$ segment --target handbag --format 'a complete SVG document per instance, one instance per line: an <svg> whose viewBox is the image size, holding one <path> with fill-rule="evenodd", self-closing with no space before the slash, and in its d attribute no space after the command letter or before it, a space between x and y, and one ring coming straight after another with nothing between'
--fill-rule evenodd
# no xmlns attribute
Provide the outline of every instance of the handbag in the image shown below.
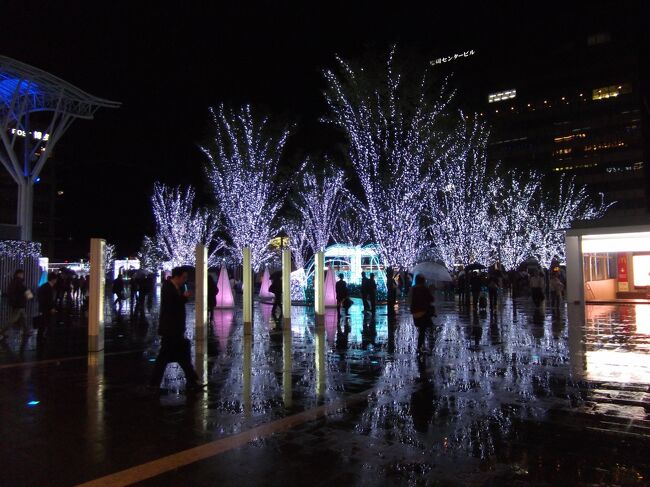
<svg viewBox="0 0 650 487"><path fill-rule="evenodd" d="M25 290L24 295L27 300L30 300L34 298L34 296L31 290L30 289L26 289L28 290Z"/></svg>

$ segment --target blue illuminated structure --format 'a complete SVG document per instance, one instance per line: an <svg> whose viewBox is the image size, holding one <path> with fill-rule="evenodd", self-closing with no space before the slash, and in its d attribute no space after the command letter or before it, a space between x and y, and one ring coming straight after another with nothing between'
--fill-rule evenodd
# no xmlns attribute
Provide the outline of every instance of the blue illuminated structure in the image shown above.
<svg viewBox="0 0 650 487"><path fill-rule="evenodd" d="M89 94L51 74L26 64L4 56L0 56L0 162L18 185L17 223L20 227L21 240L32 240L32 230L33 184L39 180L39 174L57 142L75 119L92 119L99 108L118 108L120 103L99 98ZM37 122L33 127L31 114L43 113L37 117Z"/></svg>

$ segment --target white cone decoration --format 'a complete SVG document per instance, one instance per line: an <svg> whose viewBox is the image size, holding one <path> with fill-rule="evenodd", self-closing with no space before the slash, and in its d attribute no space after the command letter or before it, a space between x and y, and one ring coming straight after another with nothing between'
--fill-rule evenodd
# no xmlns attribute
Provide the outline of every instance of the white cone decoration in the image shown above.
<svg viewBox="0 0 650 487"><path fill-rule="evenodd" d="M216 297L216 308L234 308L234 298L226 266L222 266L220 270L219 277L217 282L217 286L219 291Z"/></svg>

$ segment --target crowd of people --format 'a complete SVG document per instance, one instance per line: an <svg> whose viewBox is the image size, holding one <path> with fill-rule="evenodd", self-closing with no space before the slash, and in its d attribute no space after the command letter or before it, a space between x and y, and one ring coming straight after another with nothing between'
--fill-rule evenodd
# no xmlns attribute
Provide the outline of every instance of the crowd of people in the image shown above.
<svg viewBox="0 0 650 487"><path fill-rule="evenodd" d="M9 308L9 319L0 328L0 341L4 341L7 337L8 331L15 326L19 326L24 340L33 334L27 319L27 307L29 301L36 299L38 306L38 310L32 321L32 328L37 330L37 335L39 340L45 337L57 320L60 312L78 306L82 308L87 301L88 291L88 278L62 272L51 272L47 274L46 282L39 286L35 293L25 284L25 273L23 269L17 269L14 274L5 294Z"/></svg>
<svg viewBox="0 0 650 487"><path fill-rule="evenodd" d="M150 312L153 305L153 297L155 286L155 275L141 271L134 271L132 270L127 273L126 277L120 272L113 282L111 290L113 297L113 305L117 312L122 313L124 302L128 302L130 314L133 319L140 320L145 320L145 309Z"/></svg>
<svg viewBox="0 0 650 487"><path fill-rule="evenodd" d="M490 313L496 312L500 295L509 291L513 298L529 295L537 310L549 295L551 306L558 307L562 300L565 287L563 275L559 271L546 272L540 268L507 273L494 269L487 270L480 265L453 274L451 280L444 288L444 296L457 295L459 306L471 307L474 313L489 309ZM26 286L24 270L17 269L5 294L11 311L8 320L0 329L0 341L5 339L10 328L16 326L21 328L23 338L33 334L27 323L26 306L31 299L38 299L38 313L33 320L33 326L38 332L39 339L44 337L56 322L58 313L65 307L79 306L81 310L87 305L89 278L71 273L48 273L46 282L34 292ZM188 382L187 391L200 391L206 385L199 383L191 362L190 343L185 336L185 304L191 295L186 286L187 271L176 267L162 284L158 333L161 337L161 348L155 364L150 387L157 390L166 365L170 362L177 362L184 371ZM415 326L418 332L417 346L418 354L426 353L425 340L431 333L435 316L435 284L427 282L424 275L398 274L387 268L386 274L387 308L389 316L394 313L399 293L405 297ZM112 302L115 310L121 314L124 302L128 300L131 317L145 319L145 309L152 310L155 279L153 275L140 271L117 275L111 286ZM377 283L375 274L362 272L361 284L359 289L364 315L372 319L377 311ZM349 311L352 304L351 293L343 274L339 274L336 284L337 311L340 325L342 316L346 317L344 324L349 325ZM281 272L271 275L270 291L275 295L272 311L274 317L281 318L282 306ZM218 288L214 279L208 276L208 309L211 314L215 306Z"/></svg>

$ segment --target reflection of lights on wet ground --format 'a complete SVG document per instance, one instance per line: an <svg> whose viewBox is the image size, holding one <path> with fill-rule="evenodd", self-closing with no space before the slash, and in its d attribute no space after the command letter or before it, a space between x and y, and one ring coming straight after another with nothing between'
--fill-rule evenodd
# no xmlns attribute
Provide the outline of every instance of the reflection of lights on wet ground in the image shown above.
<svg viewBox="0 0 650 487"><path fill-rule="evenodd" d="M639 334L650 335L650 304L635 304L636 324L636 333Z"/></svg>
<svg viewBox="0 0 650 487"><path fill-rule="evenodd" d="M637 353L629 351L605 350L586 351L587 375L587 379L600 381L601 380L628 383L650 383L650 366L647 354Z"/></svg>

